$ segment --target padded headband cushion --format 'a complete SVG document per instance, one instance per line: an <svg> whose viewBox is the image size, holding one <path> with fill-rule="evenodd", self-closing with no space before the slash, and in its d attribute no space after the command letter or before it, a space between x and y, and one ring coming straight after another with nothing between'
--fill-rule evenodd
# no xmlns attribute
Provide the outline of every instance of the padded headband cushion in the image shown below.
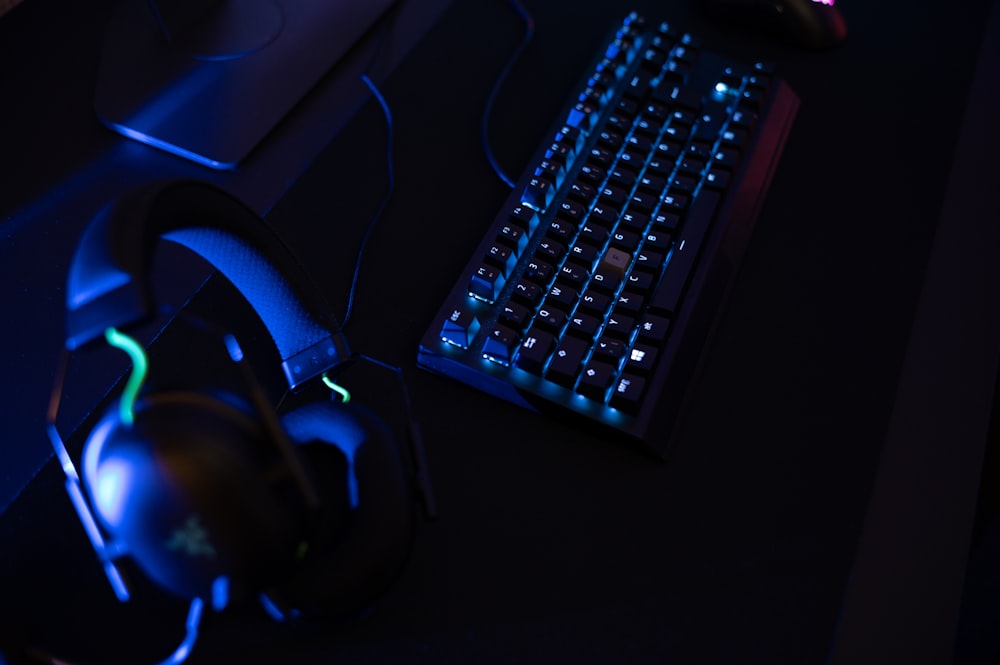
<svg viewBox="0 0 1000 665"><path fill-rule="evenodd" d="M107 205L91 222L82 235L70 269L67 290L67 349L75 349L102 335L106 328L139 322L153 313L149 274L155 247L161 237L183 245L203 257L232 283L255 310L269 332L281 356L289 384L293 387L338 365L350 355L334 316L315 292L298 263L270 227L247 206L218 187L201 181L176 180L144 186Z"/></svg>

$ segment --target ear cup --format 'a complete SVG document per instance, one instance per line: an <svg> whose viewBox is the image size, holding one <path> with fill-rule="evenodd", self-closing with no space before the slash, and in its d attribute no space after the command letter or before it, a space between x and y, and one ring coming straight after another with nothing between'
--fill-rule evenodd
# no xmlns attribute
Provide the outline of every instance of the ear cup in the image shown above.
<svg viewBox="0 0 1000 665"><path fill-rule="evenodd" d="M270 600L285 613L293 611L305 617L348 618L362 612L394 581L407 558L412 544L415 519L415 503L409 493L400 447L385 424L369 410L353 403L318 402L305 405L283 416L282 424L292 441L300 447L310 469L314 472L323 507L307 553L288 579L268 593Z"/></svg>
<svg viewBox="0 0 1000 665"><path fill-rule="evenodd" d="M180 596L207 598L222 583L227 596L237 597L264 588L289 571L306 530L304 497L273 442L269 430L247 409L237 407L237 402L210 394L179 391L155 394L136 403L133 424L123 423L114 402L86 441L83 460L84 482L102 525L148 575L163 588Z"/></svg>

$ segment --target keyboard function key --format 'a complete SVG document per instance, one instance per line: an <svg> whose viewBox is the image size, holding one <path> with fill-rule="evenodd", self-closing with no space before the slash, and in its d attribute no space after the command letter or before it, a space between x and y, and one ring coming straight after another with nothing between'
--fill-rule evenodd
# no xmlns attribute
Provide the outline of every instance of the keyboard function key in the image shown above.
<svg viewBox="0 0 1000 665"><path fill-rule="evenodd" d="M598 115L597 111L599 107L592 103L580 101L576 103L567 116L565 124L576 129L585 134L589 134L595 125Z"/></svg>
<svg viewBox="0 0 1000 665"><path fill-rule="evenodd" d="M534 175L527 184L521 197L521 202L525 205L540 212L544 212L554 196L554 187L551 181L539 175Z"/></svg>
<svg viewBox="0 0 1000 665"><path fill-rule="evenodd" d="M487 251L485 259L487 262L499 268L501 272L504 276L508 276L508 271L512 263L513 251L509 246L501 243L494 243Z"/></svg>
<svg viewBox="0 0 1000 665"><path fill-rule="evenodd" d="M529 231L538 225L538 214L533 210L523 205L514 205L509 215L509 220L516 226Z"/></svg>
<svg viewBox="0 0 1000 665"><path fill-rule="evenodd" d="M512 248L518 255L527 243L526 231L521 227L515 224L504 224L497 235L498 240Z"/></svg>
<svg viewBox="0 0 1000 665"><path fill-rule="evenodd" d="M492 304L495 300L503 283L503 279L500 270L496 267L483 263L474 272L470 279L469 286L469 295Z"/></svg>

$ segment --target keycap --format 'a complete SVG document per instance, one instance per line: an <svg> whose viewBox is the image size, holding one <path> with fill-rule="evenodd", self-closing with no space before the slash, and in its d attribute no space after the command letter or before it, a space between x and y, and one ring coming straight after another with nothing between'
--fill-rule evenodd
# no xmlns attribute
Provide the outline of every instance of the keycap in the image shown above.
<svg viewBox="0 0 1000 665"><path fill-rule="evenodd" d="M441 339L462 349L468 349L479 326L474 314L460 307L455 307L443 323L441 329Z"/></svg>

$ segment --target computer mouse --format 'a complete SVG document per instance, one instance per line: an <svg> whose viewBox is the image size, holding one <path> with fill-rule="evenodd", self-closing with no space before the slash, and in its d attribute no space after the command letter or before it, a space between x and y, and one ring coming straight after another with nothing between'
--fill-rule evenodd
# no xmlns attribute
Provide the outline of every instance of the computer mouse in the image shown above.
<svg viewBox="0 0 1000 665"><path fill-rule="evenodd" d="M796 46L811 49L827 49L840 43L847 37L847 26L841 10L835 4L836 0L702 0L709 15L716 19L739 24L761 30Z"/></svg>

